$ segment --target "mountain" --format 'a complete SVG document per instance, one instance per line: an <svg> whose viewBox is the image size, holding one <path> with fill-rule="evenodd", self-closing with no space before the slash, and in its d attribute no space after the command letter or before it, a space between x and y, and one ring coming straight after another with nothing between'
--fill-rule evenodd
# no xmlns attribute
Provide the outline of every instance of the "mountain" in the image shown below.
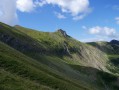
<svg viewBox="0 0 119 90"><path fill-rule="evenodd" d="M114 45L119 45L119 41L117 40L112 40L110 43Z"/></svg>
<svg viewBox="0 0 119 90"><path fill-rule="evenodd" d="M0 89L3 90L119 90L119 83L118 79L119 74L118 69L119 69L118 64L118 53L116 52L112 49L112 46L107 47L106 49L110 50L110 54L106 53L106 51L104 51L96 46L88 43L88 44L80 42L76 40L67 34L64 30L60 29L55 32L43 32L26 28L21 26L17 25L13 27L10 26L2 23L0 23ZM107 43L100 47L103 47L105 45L109 43L105 42ZM111 50L115 52L113 54ZM97 44L96 42L96 45L101 46ZM116 42L116 46L118 46L117 44Z"/></svg>
<svg viewBox="0 0 119 90"><path fill-rule="evenodd" d="M119 41L117 40L113 40L109 42L102 42L104 41L96 42L90 42L86 44L88 44L93 46L99 49L107 54L117 54L118 56L119 52Z"/></svg>

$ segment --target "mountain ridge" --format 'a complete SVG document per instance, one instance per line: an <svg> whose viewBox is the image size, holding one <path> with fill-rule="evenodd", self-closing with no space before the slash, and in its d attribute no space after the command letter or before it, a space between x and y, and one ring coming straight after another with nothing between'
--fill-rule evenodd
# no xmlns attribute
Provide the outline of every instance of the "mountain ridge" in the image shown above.
<svg viewBox="0 0 119 90"><path fill-rule="evenodd" d="M79 41L78 41L66 34L66 32L60 29L59 30L61 31L51 32L45 32L37 31L19 26L12 27L2 23L0 23L0 55L0 69L2 70L0 76L4 75L8 75L5 72L13 74L11 75L9 82L3 82L5 83L4 84L0 84L0 89L10 90L10 88L15 89L22 88L20 89L27 90L29 89L34 90L104 90L108 88L110 90L117 90L119 89L118 80L118 66L114 63L119 61L117 61L119 57L111 56L107 55L107 53L92 45L83 43ZM25 81L27 78L27 85L23 87L20 86L21 80L22 77L23 82L26 83ZM16 85L13 85L9 83L14 81L11 78L15 75L15 83L20 82ZM6 76L5 78L0 78L0 82L4 81L1 81L6 79ZM32 89L27 86L29 85L33 86ZM9 87L5 87L5 85L9 85ZM21 79L17 79L17 77L19 78Z"/></svg>

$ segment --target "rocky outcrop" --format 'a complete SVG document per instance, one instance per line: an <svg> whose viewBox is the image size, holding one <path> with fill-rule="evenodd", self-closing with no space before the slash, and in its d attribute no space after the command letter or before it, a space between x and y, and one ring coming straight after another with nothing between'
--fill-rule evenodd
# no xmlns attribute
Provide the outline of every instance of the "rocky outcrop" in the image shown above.
<svg viewBox="0 0 119 90"><path fill-rule="evenodd" d="M37 43L30 43L32 44L28 43L26 42L28 41L18 39L18 38L11 35L6 34L4 33L0 33L0 41L1 41L16 49L22 52L38 52L42 54L45 53L45 50L41 49L43 48L38 47L38 44ZM30 41L32 42L32 40ZM25 39L26 39L26 38L25 37Z"/></svg>
<svg viewBox="0 0 119 90"><path fill-rule="evenodd" d="M65 31L61 29L58 29L60 30L56 30L63 35L65 37L67 37L68 36L66 32L67 31Z"/></svg>

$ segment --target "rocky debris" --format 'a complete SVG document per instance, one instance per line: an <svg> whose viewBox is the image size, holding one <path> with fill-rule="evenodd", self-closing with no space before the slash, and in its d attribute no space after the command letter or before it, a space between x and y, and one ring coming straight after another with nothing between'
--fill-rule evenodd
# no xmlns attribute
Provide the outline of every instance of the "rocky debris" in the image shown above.
<svg viewBox="0 0 119 90"><path fill-rule="evenodd" d="M28 46L24 45L23 44L21 41L17 39L6 34L4 34L0 33L0 41L1 41L8 44L8 45L12 46L16 49L22 51L24 51L26 48L28 51Z"/></svg>
<svg viewBox="0 0 119 90"><path fill-rule="evenodd" d="M68 55L70 55L70 52L66 42L64 41L63 45L64 49L64 53Z"/></svg>

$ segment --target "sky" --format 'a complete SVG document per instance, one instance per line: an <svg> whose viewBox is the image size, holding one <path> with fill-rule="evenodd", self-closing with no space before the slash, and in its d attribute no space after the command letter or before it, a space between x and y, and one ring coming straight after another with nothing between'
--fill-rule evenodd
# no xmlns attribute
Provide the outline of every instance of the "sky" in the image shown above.
<svg viewBox="0 0 119 90"><path fill-rule="evenodd" d="M20 25L25 27L30 28L37 30L48 32L54 32L58 29L62 29L67 32L67 34L78 40L83 42L102 41L109 41L113 39L115 39L119 40L119 0L0 0L0 22L2 22L12 26L16 25Z"/></svg>

